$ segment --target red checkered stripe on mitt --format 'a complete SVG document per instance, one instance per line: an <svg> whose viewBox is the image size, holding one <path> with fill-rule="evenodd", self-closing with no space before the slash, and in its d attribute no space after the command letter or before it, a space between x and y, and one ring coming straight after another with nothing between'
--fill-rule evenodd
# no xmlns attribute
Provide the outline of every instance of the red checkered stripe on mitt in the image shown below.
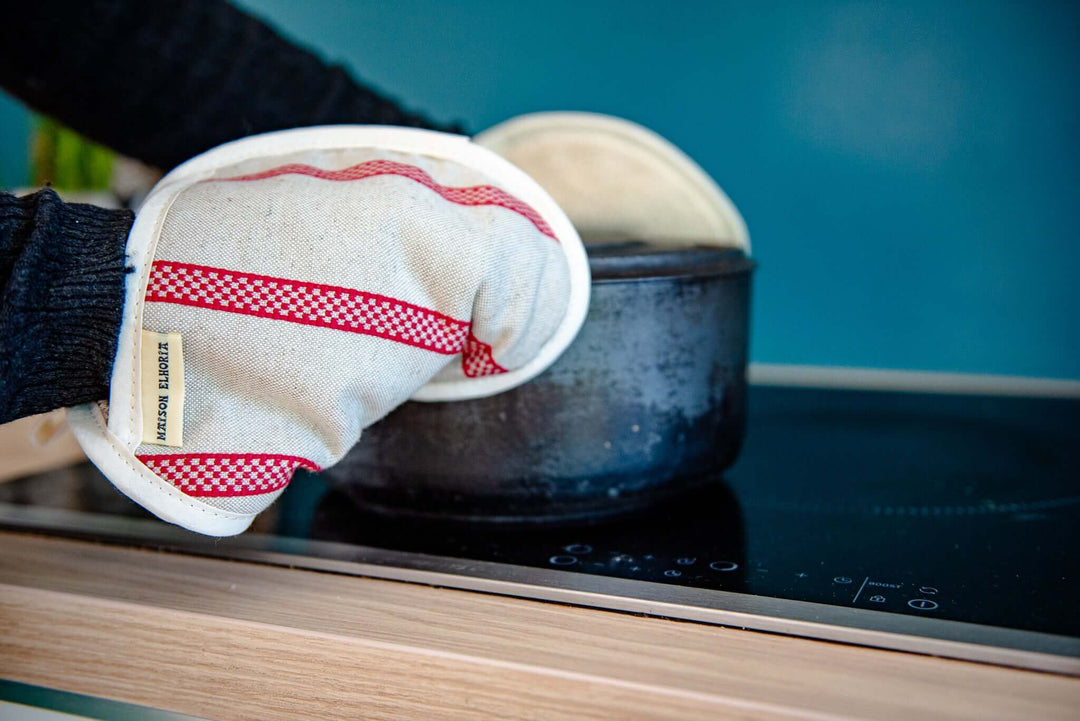
<svg viewBox="0 0 1080 721"><path fill-rule="evenodd" d="M556 235L547 222L531 206L497 187L486 185L463 187L444 186L419 167L388 160L372 160L339 170L326 170L305 164L288 164L255 173L223 178L209 178L202 182L237 182L262 180L288 174L303 175L329 181L354 181L382 175L396 175L410 179L428 188L449 202L467 206L481 206L486 205L503 207L526 218L543 234L558 242Z"/></svg>
<svg viewBox="0 0 1080 721"><path fill-rule="evenodd" d="M200 497L231 497L267 494L280 490L288 484L297 468L319 471L320 467L305 458L279 454L180 453L145 455L137 456L138 460L160 477L172 484L186 495Z"/></svg>
<svg viewBox="0 0 1080 721"><path fill-rule="evenodd" d="M153 262L145 298L146 302L170 303L310 325L377 337L446 355L462 354L463 369L468 378L505 372L493 359L492 347L472 336L469 322L455 319L439 312L389 297L347 288L254 274L219 268L161 260Z"/></svg>
<svg viewBox="0 0 1080 721"><path fill-rule="evenodd" d="M381 337L443 354L455 354L462 351L469 329L469 323L397 299L347 288L266 276L212 267L166 261L154 261L147 289L146 301L178 304L274 319Z"/></svg>

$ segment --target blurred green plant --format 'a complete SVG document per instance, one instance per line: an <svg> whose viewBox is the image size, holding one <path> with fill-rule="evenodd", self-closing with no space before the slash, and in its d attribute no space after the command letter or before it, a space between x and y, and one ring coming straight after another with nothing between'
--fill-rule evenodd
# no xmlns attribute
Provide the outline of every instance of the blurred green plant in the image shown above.
<svg viewBox="0 0 1080 721"><path fill-rule="evenodd" d="M34 116L31 146L31 176L33 184L37 186L49 184L60 190L77 191L95 191L108 189L112 176L114 153L106 148L88 140L74 131L49 118Z"/></svg>

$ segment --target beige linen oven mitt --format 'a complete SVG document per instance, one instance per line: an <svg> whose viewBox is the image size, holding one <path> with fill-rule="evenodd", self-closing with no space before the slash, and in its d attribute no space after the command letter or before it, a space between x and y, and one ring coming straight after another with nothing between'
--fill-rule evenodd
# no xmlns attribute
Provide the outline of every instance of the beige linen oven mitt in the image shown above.
<svg viewBox="0 0 1080 721"><path fill-rule="evenodd" d="M278 132L226 144L179 166L159 183L137 215L127 246L130 273L109 402L71 409L68 420L87 455L120 490L163 519L209 536L238 534L283 491L297 468L318 470L339 461L369 425L406 400L452 400L489 395L523 383L546 368L570 343L585 318L590 279L583 246L564 214L542 188L508 162L461 137L414 129L341 126Z"/></svg>

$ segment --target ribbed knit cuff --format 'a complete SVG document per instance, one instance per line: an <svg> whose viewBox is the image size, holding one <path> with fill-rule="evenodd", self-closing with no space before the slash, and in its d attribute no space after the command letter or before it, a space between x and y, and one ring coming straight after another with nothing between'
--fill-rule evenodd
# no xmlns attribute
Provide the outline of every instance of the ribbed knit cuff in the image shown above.
<svg viewBox="0 0 1080 721"><path fill-rule="evenodd" d="M126 239L134 218L133 212L63 202L51 188L21 197L0 193L0 327L0 423L62 407L107 398L123 307Z"/></svg>

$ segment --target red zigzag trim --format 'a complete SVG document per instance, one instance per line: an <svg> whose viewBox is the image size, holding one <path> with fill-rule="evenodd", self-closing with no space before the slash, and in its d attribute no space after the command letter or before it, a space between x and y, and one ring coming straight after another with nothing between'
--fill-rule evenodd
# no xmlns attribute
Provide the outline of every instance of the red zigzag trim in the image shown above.
<svg viewBox="0 0 1080 721"><path fill-rule="evenodd" d="M330 181L353 181L381 175L395 175L405 177L423 185L450 202L467 206L493 205L505 208L526 218L543 234L559 242L554 231L534 208L512 195L496 187L487 185L466 187L455 187L441 185L419 167L387 160L372 160L340 170L326 170L305 164L288 164L256 173L224 178L211 178L202 182L226 182L255 181L290 174L304 175Z"/></svg>
<svg viewBox="0 0 1080 721"><path fill-rule="evenodd" d="M347 288L246 273L199 265L166 261L154 261L145 297L145 301L177 304L286 321L373 336L447 355L463 353L462 364L465 375L473 377L505 372L493 359L491 346L476 339L472 334L469 322L455 319L435 311L392 298Z"/></svg>

